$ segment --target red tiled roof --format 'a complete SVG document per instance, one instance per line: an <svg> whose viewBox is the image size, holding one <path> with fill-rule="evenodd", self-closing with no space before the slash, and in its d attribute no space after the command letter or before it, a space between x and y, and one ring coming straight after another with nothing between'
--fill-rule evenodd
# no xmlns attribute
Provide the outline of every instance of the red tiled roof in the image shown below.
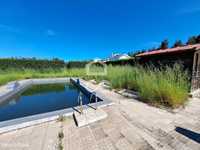
<svg viewBox="0 0 200 150"><path fill-rule="evenodd" d="M146 52L136 55L138 57L146 56L153 55L162 54L176 52L180 52L190 50L194 50L192 49L196 50L200 49L200 44L196 44L194 45L189 45L180 47L172 48L158 50L150 51L151 52Z"/></svg>

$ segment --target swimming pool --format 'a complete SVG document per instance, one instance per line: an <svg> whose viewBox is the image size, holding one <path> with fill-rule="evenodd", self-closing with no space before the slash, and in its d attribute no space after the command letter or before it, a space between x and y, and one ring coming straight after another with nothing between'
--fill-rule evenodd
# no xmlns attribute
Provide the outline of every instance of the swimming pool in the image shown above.
<svg viewBox="0 0 200 150"><path fill-rule="evenodd" d="M79 88L72 83L70 82L66 82L68 83L61 83L32 85L2 103L0 103L0 121L12 120L13 119L22 118L28 116L34 115L61 110L78 106L78 97L80 93L81 92ZM83 105L90 103L93 103L95 101L94 99L90 102L89 97L82 93ZM98 101L102 101L99 98Z"/></svg>

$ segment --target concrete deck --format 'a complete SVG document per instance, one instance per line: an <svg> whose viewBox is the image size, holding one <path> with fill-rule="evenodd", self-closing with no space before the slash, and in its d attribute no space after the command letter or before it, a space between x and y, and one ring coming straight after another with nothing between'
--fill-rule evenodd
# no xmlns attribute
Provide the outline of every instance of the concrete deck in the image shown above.
<svg viewBox="0 0 200 150"><path fill-rule="evenodd" d="M58 149L58 134L62 125L64 135L63 144L65 150L134 150L149 150L153 149L162 150L173 150L171 149L180 150L200 150L200 99L195 98L189 102L187 106L182 110L178 110L177 113L172 113L165 110L149 106L146 104L137 101L132 98L125 98L120 95L113 92L91 84L86 82L87 85L98 90L99 94L108 98L116 104L102 108L109 116L105 119L80 128L76 126L73 117L69 118L63 122L54 121L35 126L30 127L0 135L0 150L51 150Z"/></svg>

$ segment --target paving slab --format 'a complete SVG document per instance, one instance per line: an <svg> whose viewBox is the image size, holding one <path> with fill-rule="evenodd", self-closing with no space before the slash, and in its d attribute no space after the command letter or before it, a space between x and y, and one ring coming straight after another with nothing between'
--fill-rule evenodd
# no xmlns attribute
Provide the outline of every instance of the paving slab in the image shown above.
<svg viewBox="0 0 200 150"><path fill-rule="evenodd" d="M79 128L80 127L85 126L87 125L95 122L106 118L107 117L107 113L105 112L101 109L100 108L96 109L94 109L89 107L86 109L84 109L82 113L78 112L79 111L74 111L74 117Z"/></svg>

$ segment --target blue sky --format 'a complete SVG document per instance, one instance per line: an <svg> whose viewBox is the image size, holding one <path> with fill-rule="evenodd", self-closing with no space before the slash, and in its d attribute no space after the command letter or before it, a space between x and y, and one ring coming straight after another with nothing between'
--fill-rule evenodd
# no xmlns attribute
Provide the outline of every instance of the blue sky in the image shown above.
<svg viewBox="0 0 200 150"><path fill-rule="evenodd" d="M92 59L97 57L104 58L108 56L113 52L118 52L122 53L146 48L150 48L159 44L163 39L168 38L171 43L178 39L185 41L190 36L200 34L200 0L55 0L0 0L0 57L27 57L50 58L57 57L66 60L77 60Z"/></svg>

